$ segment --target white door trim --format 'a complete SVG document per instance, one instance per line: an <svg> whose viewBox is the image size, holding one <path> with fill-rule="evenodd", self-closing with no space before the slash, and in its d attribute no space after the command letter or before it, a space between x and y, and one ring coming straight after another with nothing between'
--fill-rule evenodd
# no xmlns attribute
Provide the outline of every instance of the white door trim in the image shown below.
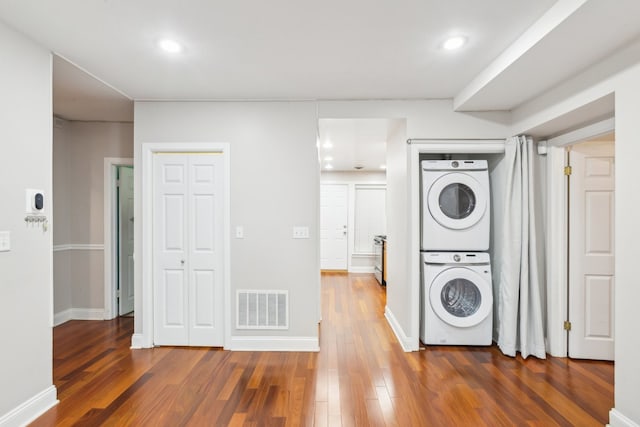
<svg viewBox="0 0 640 427"><path fill-rule="evenodd" d="M154 344L153 270L153 154L159 152L178 152L182 153L201 152L218 152L224 154L224 162L225 186L223 223L224 267L223 292L224 348L229 347L231 330L230 307L231 307L230 272L230 143L194 142L169 142L167 143L143 143L141 147L142 164L141 173L142 188L141 197L137 197L141 207L141 221L134 222L134 227L142 227L142 250L138 251L139 243L134 241L134 265L141 266L142 276L141 292L136 291L140 288L136 286L135 299L141 298L142 314L140 318L135 313L136 321L141 323L141 332L134 335L135 343L144 348L151 348Z"/></svg>
<svg viewBox="0 0 640 427"><path fill-rule="evenodd" d="M567 157L565 146L553 146L548 148L547 161L547 219L546 242L547 246L546 255L547 272L546 276L547 288L547 313L548 318L547 333L547 352L556 357L567 357L567 333L564 329L564 322L567 318L567 292L568 288L567 277L568 262L567 257L567 181L564 172Z"/></svg>
<svg viewBox="0 0 640 427"><path fill-rule="evenodd" d="M567 183L563 168L566 164L566 148L571 145L595 138L613 132L615 128L615 119L611 118L602 121L548 140L547 169L547 233L546 237L547 245L546 259L547 271L547 352L554 357L568 357L567 338L567 333L564 329L564 321L568 319L567 304L568 283L567 278L568 261L567 257L568 243L567 236L567 208L568 202Z"/></svg>
<svg viewBox="0 0 640 427"><path fill-rule="evenodd" d="M104 272L104 319L109 320L118 316L117 309L116 293L117 281L117 268L116 264L118 247L117 246L117 198L116 183L117 179L116 166L133 166L133 158L120 158L108 157L104 159L104 177L103 181L104 189L103 193L104 201Z"/></svg>

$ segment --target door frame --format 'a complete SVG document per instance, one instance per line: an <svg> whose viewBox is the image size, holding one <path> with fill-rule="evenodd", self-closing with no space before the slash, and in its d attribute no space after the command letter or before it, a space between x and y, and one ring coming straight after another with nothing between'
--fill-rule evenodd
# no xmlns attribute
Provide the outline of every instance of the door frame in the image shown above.
<svg viewBox="0 0 640 427"><path fill-rule="evenodd" d="M117 166L133 166L134 162L133 158L122 158L108 157L104 159L104 189L103 193L104 201L104 252L104 320L111 320L118 316L117 303L117 293L118 275L117 269L118 249L118 229L117 224L118 208L117 197L118 193L117 188Z"/></svg>
<svg viewBox="0 0 640 427"><path fill-rule="evenodd" d="M568 201L567 181L563 171L567 163L567 147L611 133L615 131L615 118L610 118L547 140L547 201L546 260L547 270L546 274L547 290L547 352L554 357L568 357L568 331L564 330L564 321L568 319L568 224L567 211Z"/></svg>
<svg viewBox="0 0 640 427"><path fill-rule="evenodd" d="M142 278L141 286L135 285L135 291L136 309L134 314L135 322L141 324L141 333L133 335L132 342L132 347L139 348L150 348L154 346L153 256L153 157L155 153L163 152L172 153L184 153L213 152L222 154L224 158L224 181L223 238L224 257L223 294L224 349L228 348L230 341L231 329L230 249L230 143L196 142L177 142L155 143L141 143L142 166L139 175L141 179L141 197L136 197L135 205L140 207L141 219L133 224L136 236L141 227L142 237L140 244L137 239L134 243L134 265L141 266ZM137 308L141 308L142 314Z"/></svg>

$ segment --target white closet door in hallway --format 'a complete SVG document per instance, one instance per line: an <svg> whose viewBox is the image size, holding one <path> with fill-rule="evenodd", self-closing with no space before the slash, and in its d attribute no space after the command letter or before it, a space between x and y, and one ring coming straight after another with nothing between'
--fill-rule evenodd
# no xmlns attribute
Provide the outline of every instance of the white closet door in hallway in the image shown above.
<svg viewBox="0 0 640 427"><path fill-rule="evenodd" d="M347 270L348 266L348 186L345 184L321 184L320 199L320 221L321 231L320 235L321 265L321 270Z"/></svg>
<svg viewBox="0 0 640 427"><path fill-rule="evenodd" d="M614 183L614 143L609 141L599 141L578 144L572 147L570 153L570 162L572 170L569 180L569 312L571 327L569 334L569 356L575 358L614 360Z"/></svg>
<svg viewBox="0 0 640 427"><path fill-rule="evenodd" d="M154 269L154 344L161 345L221 346L224 342L223 314L223 262L224 162L223 154L216 153L155 153L154 158L154 204L153 209Z"/></svg>

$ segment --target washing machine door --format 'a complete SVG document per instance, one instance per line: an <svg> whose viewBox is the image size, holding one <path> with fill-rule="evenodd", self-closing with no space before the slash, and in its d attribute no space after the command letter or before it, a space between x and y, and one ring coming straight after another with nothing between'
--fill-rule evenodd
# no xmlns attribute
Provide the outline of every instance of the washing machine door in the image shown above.
<svg viewBox="0 0 640 427"><path fill-rule="evenodd" d="M433 218L443 227L459 230L471 227L481 220L486 210L488 195L479 182L472 176L465 173L454 172L445 174L434 181L428 192L428 209Z"/></svg>
<svg viewBox="0 0 640 427"><path fill-rule="evenodd" d="M454 267L441 272L432 282L429 292L430 304L437 316L443 321L453 326L460 327L469 327L477 325L485 319L492 311L493 299L491 284L478 273L470 269L462 267Z"/></svg>

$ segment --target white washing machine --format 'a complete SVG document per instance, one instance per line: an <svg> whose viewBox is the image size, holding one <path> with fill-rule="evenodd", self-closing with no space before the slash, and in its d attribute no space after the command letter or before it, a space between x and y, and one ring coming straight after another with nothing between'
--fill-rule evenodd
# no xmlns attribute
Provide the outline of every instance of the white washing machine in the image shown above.
<svg viewBox="0 0 640 427"><path fill-rule="evenodd" d="M426 251L485 251L489 249L490 218L490 190L487 160L425 160L421 162L422 176L422 236L421 250Z"/></svg>
<svg viewBox="0 0 640 427"><path fill-rule="evenodd" d="M492 345L493 306L493 298L490 259L488 253L446 252L422 252L423 283L420 337L424 344L447 345Z"/></svg>

